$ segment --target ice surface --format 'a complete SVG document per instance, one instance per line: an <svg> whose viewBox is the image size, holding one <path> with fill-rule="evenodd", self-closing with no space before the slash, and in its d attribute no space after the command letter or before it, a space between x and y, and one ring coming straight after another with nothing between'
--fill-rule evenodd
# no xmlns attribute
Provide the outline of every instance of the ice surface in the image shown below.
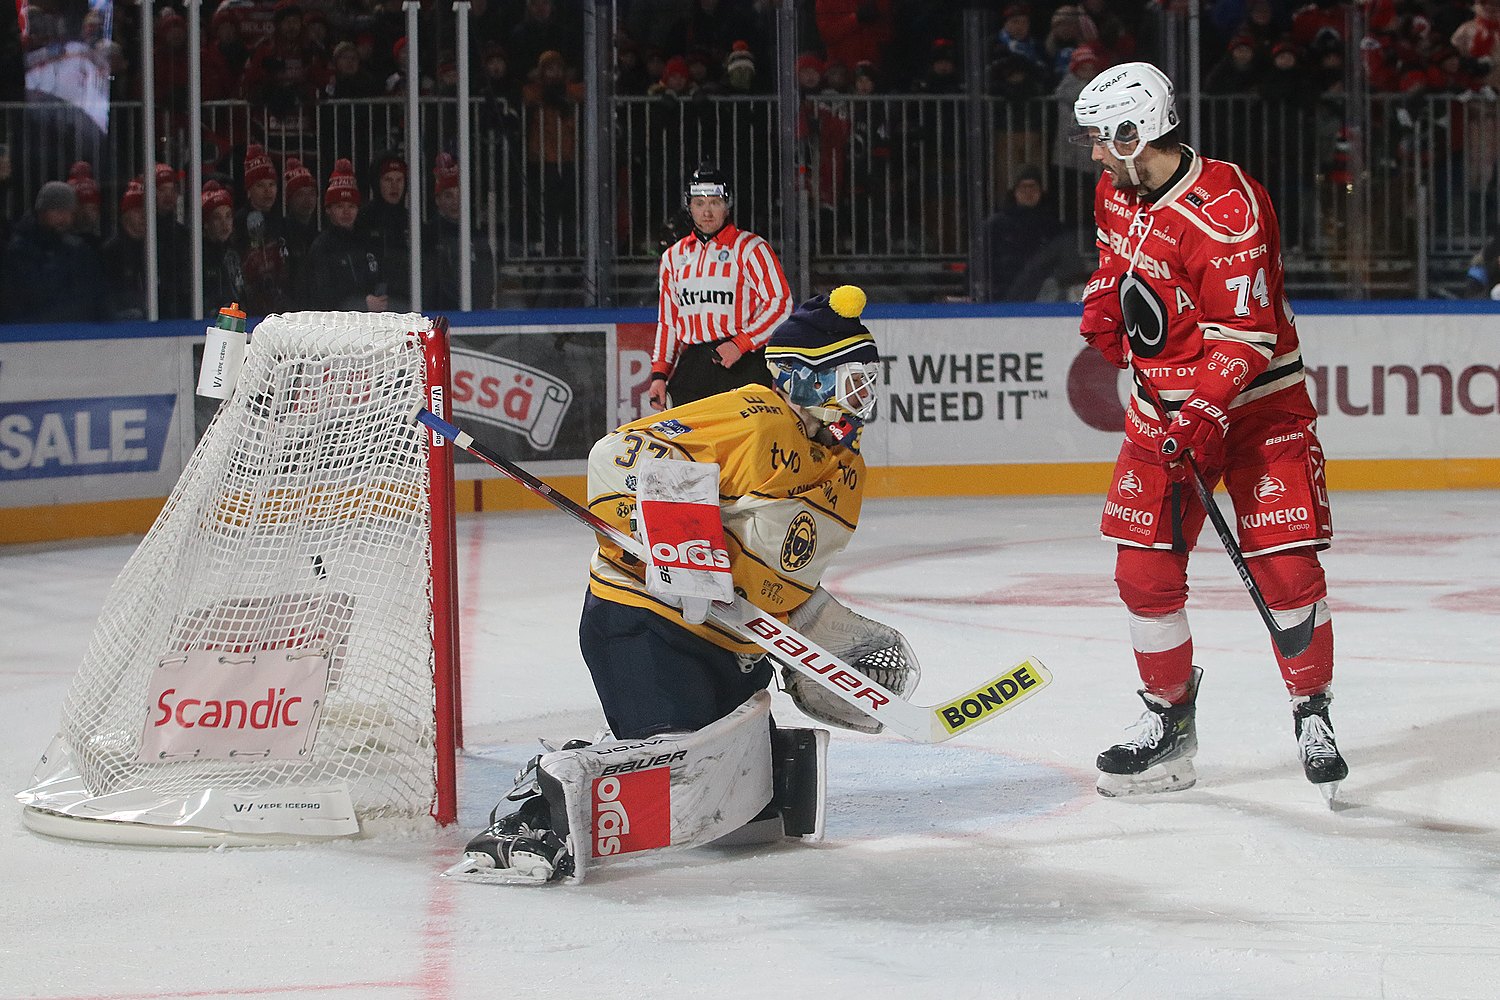
<svg viewBox="0 0 1500 1000"><path fill-rule="evenodd" d="M485 887L438 880L541 737L589 737L600 722L575 637L590 536L553 512L478 515L460 520L466 734L460 826L340 845L207 851L111 848L48 840L21 828L19 807L0 808L0 997L575 998L1018 998L1492 998L1500 995L1500 636L1500 493L1336 495L1337 544L1326 557L1339 652L1333 716L1352 773L1333 812L1299 774L1288 707L1260 621L1210 532L1193 561L1192 618L1203 680L1197 788L1144 800L1106 800L1093 793L1092 757L1140 714L1124 622L1112 585L1112 549L1096 537L1098 498L872 501L850 551L825 582L852 607L904 630L925 668L916 700L932 704L1033 653L1056 674L1051 688L973 733L939 747L835 733L825 844L701 851L602 866L581 887ZM128 541L0 552L0 788L22 789L48 739L107 588L135 544ZM778 717L799 718L778 692Z"/></svg>

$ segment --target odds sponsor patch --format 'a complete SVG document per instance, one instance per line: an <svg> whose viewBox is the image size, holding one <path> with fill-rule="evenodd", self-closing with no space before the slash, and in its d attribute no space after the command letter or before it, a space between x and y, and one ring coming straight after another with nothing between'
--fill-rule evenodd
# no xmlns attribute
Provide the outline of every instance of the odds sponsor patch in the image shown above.
<svg viewBox="0 0 1500 1000"><path fill-rule="evenodd" d="M595 779L591 788L593 852L595 857L604 857L670 846L671 795L670 790L670 767L663 766L646 770L613 774Z"/></svg>
<svg viewBox="0 0 1500 1000"><path fill-rule="evenodd" d="M1043 687L1051 680L1050 674L1040 664L1027 660L975 690L947 704L935 709L948 733L955 734L969 726L1006 709Z"/></svg>

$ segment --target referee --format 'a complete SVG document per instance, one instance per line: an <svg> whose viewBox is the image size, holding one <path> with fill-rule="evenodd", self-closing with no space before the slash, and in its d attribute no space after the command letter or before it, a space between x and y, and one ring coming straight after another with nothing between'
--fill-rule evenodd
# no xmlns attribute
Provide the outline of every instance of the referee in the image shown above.
<svg viewBox="0 0 1500 1000"><path fill-rule="evenodd" d="M649 401L656 410L679 405L750 384L770 385L763 349L772 332L792 312L791 292L777 256L763 237L738 229L729 219L732 196L727 176L706 162L694 172L684 193L684 202L694 229L662 255L659 274L659 318L653 349Z"/></svg>

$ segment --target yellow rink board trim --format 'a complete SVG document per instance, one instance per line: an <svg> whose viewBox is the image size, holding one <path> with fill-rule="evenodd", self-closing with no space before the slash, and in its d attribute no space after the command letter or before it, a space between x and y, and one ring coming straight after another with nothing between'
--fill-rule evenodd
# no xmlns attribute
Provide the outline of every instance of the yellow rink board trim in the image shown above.
<svg viewBox="0 0 1500 1000"><path fill-rule="evenodd" d="M949 734L955 734L1006 710L1047 685L1051 680L1051 675L1038 661L1028 659L976 689L944 705L935 707L934 711Z"/></svg>
<svg viewBox="0 0 1500 1000"><path fill-rule="evenodd" d="M1036 464L878 467L870 469L867 496L887 498L1015 495L1104 495L1113 468L1111 463L1040 463ZM161 509L164 497L0 509L0 545L145 533ZM1333 491L1500 489L1500 458L1457 459L1334 460L1327 467L1328 486ZM457 482L456 499L458 512L541 509L551 504L505 478ZM580 503L585 502L585 476L562 476L549 479L554 487Z"/></svg>

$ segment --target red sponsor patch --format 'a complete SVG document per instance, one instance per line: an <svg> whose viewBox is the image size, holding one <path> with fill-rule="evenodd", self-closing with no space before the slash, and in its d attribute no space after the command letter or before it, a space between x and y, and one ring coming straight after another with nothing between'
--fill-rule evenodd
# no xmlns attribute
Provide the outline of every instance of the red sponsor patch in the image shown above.
<svg viewBox="0 0 1500 1000"><path fill-rule="evenodd" d="M670 846L671 803L669 767L662 767L642 771L612 775L594 780L592 788L592 829L594 856L603 857Z"/></svg>
<svg viewBox="0 0 1500 1000"><path fill-rule="evenodd" d="M730 568L729 556L725 545L720 510L717 504L652 500L641 500L639 506L651 545L652 561L654 565L685 569L704 569L728 572Z"/></svg>
<svg viewBox="0 0 1500 1000"><path fill-rule="evenodd" d="M1202 208L1202 213L1207 222L1216 229L1236 238L1243 237L1251 231L1253 223L1249 201L1241 190L1230 190L1207 202Z"/></svg>

